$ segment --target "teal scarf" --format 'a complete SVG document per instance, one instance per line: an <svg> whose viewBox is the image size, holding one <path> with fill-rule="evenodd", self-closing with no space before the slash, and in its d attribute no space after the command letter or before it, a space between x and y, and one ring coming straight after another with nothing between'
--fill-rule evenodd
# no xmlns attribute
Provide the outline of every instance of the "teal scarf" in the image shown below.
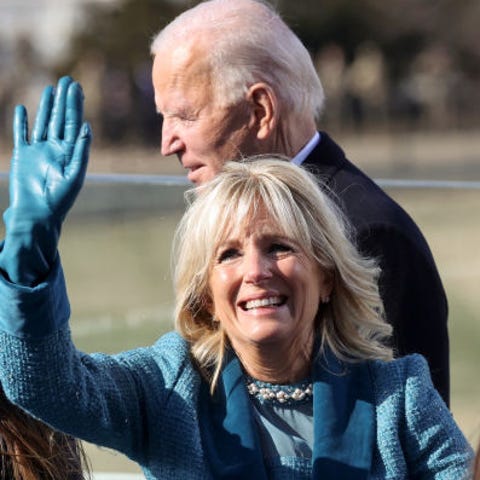
<svg viewBox="0 0 480 480"><path fill-rule="evenodd" d="M324 480L343 478L351 480L362 480L368 477L374 448L375 430L375 417L372 382L367 362L352 364L342 363L328 351L314 363L313 370L314 434L312 478ZM199 402L199 412L204 450L214 478L231 480L250 479L267 480L267 475L251 405L239 359L231 352L223 369L215 395L211 396L206 381L202 386Z"/></svg>

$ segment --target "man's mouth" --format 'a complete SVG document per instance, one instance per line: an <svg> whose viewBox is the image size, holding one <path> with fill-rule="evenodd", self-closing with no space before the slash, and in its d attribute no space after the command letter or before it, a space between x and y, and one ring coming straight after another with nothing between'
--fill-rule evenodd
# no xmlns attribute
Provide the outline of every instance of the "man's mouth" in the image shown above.
<svg viewBox="0 0 480 480"><path fill-rule="evenodd" d="M244 302L240 302L240 306L243 310L248 311L253 309L271 306L279 306L283 305L286 301L286 296L273 296L271 297L251 300Z"/></svg>
<svg viewBox="0 0 480 480"><path fill-rule="evenodd" d="M199 177L201 169L205 166L201 164L196 164L198 165L184 166L184 168L189 171L188 172L187 176L190 181L196 184L199 180L198 175Z"/></svg>

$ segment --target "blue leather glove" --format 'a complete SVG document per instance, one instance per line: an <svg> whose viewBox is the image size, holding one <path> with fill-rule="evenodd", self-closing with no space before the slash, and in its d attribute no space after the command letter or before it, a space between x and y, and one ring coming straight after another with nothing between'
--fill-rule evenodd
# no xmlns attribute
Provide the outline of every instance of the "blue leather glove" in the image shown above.
<svg viewBox="0 0 480 480"><path fill-rule="evenodd" d="M83 93L81 87L69 77L64 77L59 80L55 93L52 87L47 87L42 95L30 141L28 137L28 122L26 109L22 106L16 106L13 125L14 147L10 172L10 204L3 216L6 229L6 236L0 255L0 270L9 281L24 286L32 287L44 280L56 260L58 243L63 220L74 202L82 186L86 171L91 140L91 131L89 125L83 122Z"/></svg>

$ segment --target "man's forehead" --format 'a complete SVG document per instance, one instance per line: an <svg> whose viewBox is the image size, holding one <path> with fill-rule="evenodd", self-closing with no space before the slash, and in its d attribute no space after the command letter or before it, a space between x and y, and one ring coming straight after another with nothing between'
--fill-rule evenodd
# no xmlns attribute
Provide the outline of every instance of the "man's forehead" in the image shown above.
<svg viewBox="0 0 480 480"><path fill-rule="evenodd" d="M200 46L191 44L181 44L169 49L165 49L156 54L154 61L153 74L161 77L160 80L176 85L181 82L191 81L200 76L210 74L211 69L207 58L203 50Z"/></svg>
<svg viewBox="0 0 480 480"><path fill-rule="evenodd" d="M169 97L173 100L172 96L179 95L184 95L188 92L193 92L200 88L204 91L211 83L211 69L205 58L198 54L198 51L193 47L180 46L165 52L159 52L155 57L152 73L154 86L157 100L161 102L163 97Z"/></svg>
<svg viewBox="0 0 480 480"><path fill-rule="evenodd" d="M196 60L193 52L194 46L189 43L179 43L174 48L170 49L164 53L165 58L169 60L171 67L176 71L184 69L186 66L191 64Z"/></svg>

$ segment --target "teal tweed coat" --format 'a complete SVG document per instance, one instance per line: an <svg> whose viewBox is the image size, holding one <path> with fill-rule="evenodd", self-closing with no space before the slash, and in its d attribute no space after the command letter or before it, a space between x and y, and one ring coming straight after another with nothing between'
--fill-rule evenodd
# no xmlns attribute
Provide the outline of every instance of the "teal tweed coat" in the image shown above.
<svg viewBox="0 0 480 480"><path fill-rule="evenodd" d="M68 327L69 307L62 271L58 262L46 282L32 289L15 286L0 277L0 376L3 387L10 400L54 427L91 442L121 451L141 466L147 479L347 479L431 479L460 480L468 477L472 451L437 392L433 388L425 360L417 354L390 362L366 362L344 365L328 353L314 362L314 434L313 459L282 458L272 461L263 458L239 361L232 351L223 370L217 393L212 397L190 358L188 345L176 332L165 335L152 346L114 355L80 353L72 343Z"/></svg>

